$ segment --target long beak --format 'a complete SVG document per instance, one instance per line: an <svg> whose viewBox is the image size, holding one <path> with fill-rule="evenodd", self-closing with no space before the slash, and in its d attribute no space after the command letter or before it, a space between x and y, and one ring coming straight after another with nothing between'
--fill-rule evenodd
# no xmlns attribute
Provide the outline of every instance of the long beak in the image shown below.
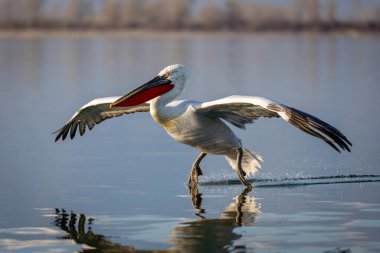
<svg viewBox="0 0 380 253"><path fill-rule="evenodd" d="M131 92L120 98L110 105L110 108L115 107L113 106L124 107L133 106L141 104L163 94L171 90L174 86L171 81L161 76L157 76L157 77L137 88Z"/></svg>

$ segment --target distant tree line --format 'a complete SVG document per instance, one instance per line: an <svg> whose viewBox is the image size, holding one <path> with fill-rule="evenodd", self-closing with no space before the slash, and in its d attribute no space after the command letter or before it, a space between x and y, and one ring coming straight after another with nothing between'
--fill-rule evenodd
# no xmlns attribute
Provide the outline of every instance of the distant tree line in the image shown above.
<svg viewBox="0 0 380 253"><path fill-rule="evenodd" d="M371 30L380 30L380 5L365 9L362 5L360 0L353 0L353 7L358 14L353 18L338 19L337 10L337 0L295 0L286 5L257 4L252 2L235 0L215 1L204 1L200 4L195 4L195 0L68 0L64 1L48 0L0 0L0 29L22 29L26 28L47 29L150 29L171 30L254 30L307 30L311 29L322 30L331 30L349 28Z"/></svg>

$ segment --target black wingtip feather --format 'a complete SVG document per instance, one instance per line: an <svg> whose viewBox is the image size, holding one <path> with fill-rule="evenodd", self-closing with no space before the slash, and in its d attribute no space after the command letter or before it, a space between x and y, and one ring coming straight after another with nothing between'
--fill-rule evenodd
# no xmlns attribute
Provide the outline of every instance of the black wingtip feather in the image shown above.
<svg viewBox="0 0 380 253"><path fill-rule="evenodd" d="M72 139L74 138L79 124L78 123L77 121L75 124L71 126L70 134L70 138Z"/></svg>
<svg viewBox="0 0 380 253"><path fill-rule="evenodd" d="M53 133L51 134L55 134L58 133L55 139L55 143L56 142L61 138L63 131L63 130L65 127L65 126L61 128Z"/></svg>
<svg viewBox="0 0 380 253"><path fill-rule="evenodd" d="M59 140L60 136L60 134L58 134L55 139L55 143L56 142Z"/></svg>
<svg viewBox="0 0 380 253"><path fill-rule="evenodd" d="M323 121L311 115L293 108L286 107L286 112L289 117L289 122L298 128L311 135L321 139L338 152L341 153L341 151L338 147L334 145L334 143L338 145L342 150L346 151L351 152L349 146L352 146L351 142L338 130L334 127Z"/></svg>
<svg viewBox="0 0 380 253"><path fill-rule="evenodd" d="M311 115L302 112L300 113L306 114L309 119L309 122L315 125L312 126L317 126L321 128L321 130L319 128L318 130L323 131L326 134L331 138L335 140L338 140L344 146L347 151L351 151L350 150L348 146L352 146L352 144L347 138L347 137L342 134L339 130L325 122ZM327 129L327 133L326 131Z"/></svg>

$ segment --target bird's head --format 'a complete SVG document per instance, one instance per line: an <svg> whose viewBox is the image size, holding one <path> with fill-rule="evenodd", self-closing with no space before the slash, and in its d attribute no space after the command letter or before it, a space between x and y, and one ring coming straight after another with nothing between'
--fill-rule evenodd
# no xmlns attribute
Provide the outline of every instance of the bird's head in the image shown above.
<svg viewBox="0 0 380 253"><path fill-rule="evenodd" d="M185 83L190 77L190 73L184 65L177 64L175 65L171 65L166 67L162 70L159 73L156 77L122 97L110 105L110 107L118 106L119 107L125 107L138 105L162 95L167 93L170 94L170 98L174 98L178 96L182 91L184 87Z"/></svg>

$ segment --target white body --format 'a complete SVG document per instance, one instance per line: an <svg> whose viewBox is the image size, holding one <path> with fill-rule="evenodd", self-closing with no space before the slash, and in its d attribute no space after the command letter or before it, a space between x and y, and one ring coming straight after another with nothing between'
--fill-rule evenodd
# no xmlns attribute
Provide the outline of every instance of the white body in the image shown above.
<svg viewBox="0 0 380 253"><path fill-rule="evenodd" d="M201 103L190 101L183 101L179 102L175 101L171 104L165 105L160 105L153 101L150 105L150 112L154 120L165 129L168 134L175 140L179 142L193 147L205 153L221 155L229 155L231 152L235 154L234 150L242 147L241 142L230 128L219 118L213 118L197 112L197 108L201 107ZM167 111L171 113L169 118L160 116Z"/></svg>

